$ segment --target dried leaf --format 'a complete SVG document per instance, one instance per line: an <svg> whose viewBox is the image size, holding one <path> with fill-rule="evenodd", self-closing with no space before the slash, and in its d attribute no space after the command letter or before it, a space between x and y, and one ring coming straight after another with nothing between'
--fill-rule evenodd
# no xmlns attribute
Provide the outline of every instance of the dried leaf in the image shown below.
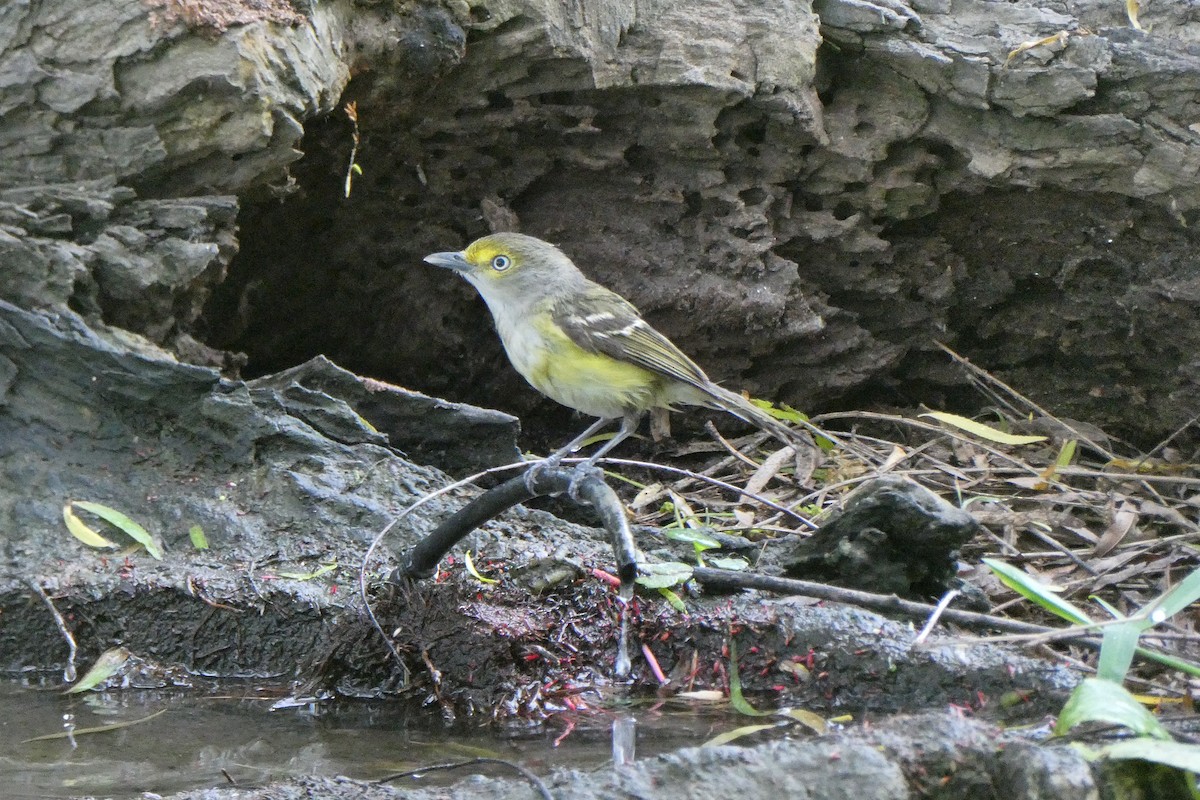
<svg viewBox="0 0 1200 800"><path fill-rule="evenodd" d="M1052 46L1057 45L1061 48L1066 46L1070 33L1069 31L1063 30L1053 35L1037 40L1029 40L1022 43L1008 53L1004 66L1007 67L1014 58L1019 55L1040 46ZM1136 3L1136 0L1126 0L1130 2Z"/></svg>
<svg viewBox="0 0 1200 800"><path fill-rule="evenodd" d="M329 564L323 565L311 572L304 573L300 572L289 572L291 571L278 572L277 575L282 578L301 581L308 581L334 570L338 567L337 562Z"/></svg>
<svg viewBox="0 0 1200 800"><path fill-rule="evenodd" d="M893 445L891 452L880 468L881 473L889 471L894 467L907 459L909 455L903 448L898 445Z"/></svg>
<svg viewBox="0 0 1200 800"><path fill-rule="evenodd" d="M1115 547L1127 536L1137 522L1140 516L1131 502L1122 502L1119 508L1114 512L1112 520L1100 537L1092 552L1092 557L1101 557L1108 554Z"/></svg>
<svg viewBox="0 0 1200 800"><path fill-rule="evenodd" d="M655 482L648 485L641 489L635 496L630 504L630 509L636 513L642 509L657 501L666 494L666 490L663 484L659 482Z"/></svg>

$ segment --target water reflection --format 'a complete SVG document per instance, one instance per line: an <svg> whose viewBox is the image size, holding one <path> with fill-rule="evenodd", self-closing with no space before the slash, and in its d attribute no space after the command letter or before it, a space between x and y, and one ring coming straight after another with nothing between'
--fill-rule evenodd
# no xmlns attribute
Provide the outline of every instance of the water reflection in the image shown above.
<svg viewBox="0 0 1200 800"><path fill-rule="evenodd" d="M134 797L143 792L165 793L224 785L258 785L284 777L318 774L370 779L456 758L489 757L519 762L541 776L557 767L587 769L609 764L613 758L632 760L635 729L642 756L701 742L736 723L688 712L665 715L653 706L641 710L636 725L629 709L552 718L539 730L482 728L471 719L449 728L436 719L404 712L396 702L312 705L269 711L279 697L247 686L239 692L213 695L133 691L65 696L57 691L0 682L0 783L11 800L99 795L116 798ZM416 786L445 785L465 777L461 774L430 775ZM144 720L138 723L100 733L87 733L89 729ZM48 734L65 734L73 729L73 736L27 741Z"/></svg>

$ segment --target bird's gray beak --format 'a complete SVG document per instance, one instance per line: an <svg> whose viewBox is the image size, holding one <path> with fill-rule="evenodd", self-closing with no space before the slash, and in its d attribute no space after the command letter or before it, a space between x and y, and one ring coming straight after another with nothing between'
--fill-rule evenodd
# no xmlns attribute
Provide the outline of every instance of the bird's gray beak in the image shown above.
<svg viewBox="0 0 1200 800"><path fill-rule="evenodd" d="M463 252L443 252L433 253L425 256L423 260L427 263L441 267L450 269L461 273L465 273L471 271L471 266L465 257Z"/></svg>

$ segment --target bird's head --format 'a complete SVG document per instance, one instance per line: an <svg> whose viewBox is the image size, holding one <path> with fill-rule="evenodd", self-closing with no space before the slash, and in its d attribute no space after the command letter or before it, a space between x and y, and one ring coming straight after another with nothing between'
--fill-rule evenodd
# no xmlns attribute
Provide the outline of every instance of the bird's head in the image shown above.
<svg viewBox="0 0 1200 800"><path fill-rule="evenodd" d="M501 297L532 296L544 296L575 285L583 277L569 258L553 245L531 236L517 233L506 232L489 235L474 241L463 251L433 253L424 258L425 262L456 271L476 287L485 300Z"/></svg>

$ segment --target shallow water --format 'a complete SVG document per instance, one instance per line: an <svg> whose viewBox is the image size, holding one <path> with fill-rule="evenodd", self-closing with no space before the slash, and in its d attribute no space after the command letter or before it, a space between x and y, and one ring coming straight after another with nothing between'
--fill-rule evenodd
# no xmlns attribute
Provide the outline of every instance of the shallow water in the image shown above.
<svg viewBox="0 0 1200 800"><path fill-rule="evenodd" d="M219 695L131 691L68 695L0 681L0 794L11 800L76 797L84 794L124 799L145 792L165 793L226 785L253 786L294 775L342 775L369 780L402 770L482 756L515 761L543 776L556 767L591 769L612 762L612 721L620 719L621 739L629 739L628 709L565 715L553 718L537 733L481 728L471 721L446 727L429 708L420 716L401 710L398 703L350 703L269 710L279 697L259 695L249 686ZM665 714L652 706L637 710L637 758L701 742L739 723L729 715L678 709ZM514 773L484 765L394 782L398 786L447 785L475 771L508 778ZM139 720L161 711L160 715L118 730L85 734L84 729ZM61 734L73 728L74 736L38 741L25 741L45 734Z"/></svg>

